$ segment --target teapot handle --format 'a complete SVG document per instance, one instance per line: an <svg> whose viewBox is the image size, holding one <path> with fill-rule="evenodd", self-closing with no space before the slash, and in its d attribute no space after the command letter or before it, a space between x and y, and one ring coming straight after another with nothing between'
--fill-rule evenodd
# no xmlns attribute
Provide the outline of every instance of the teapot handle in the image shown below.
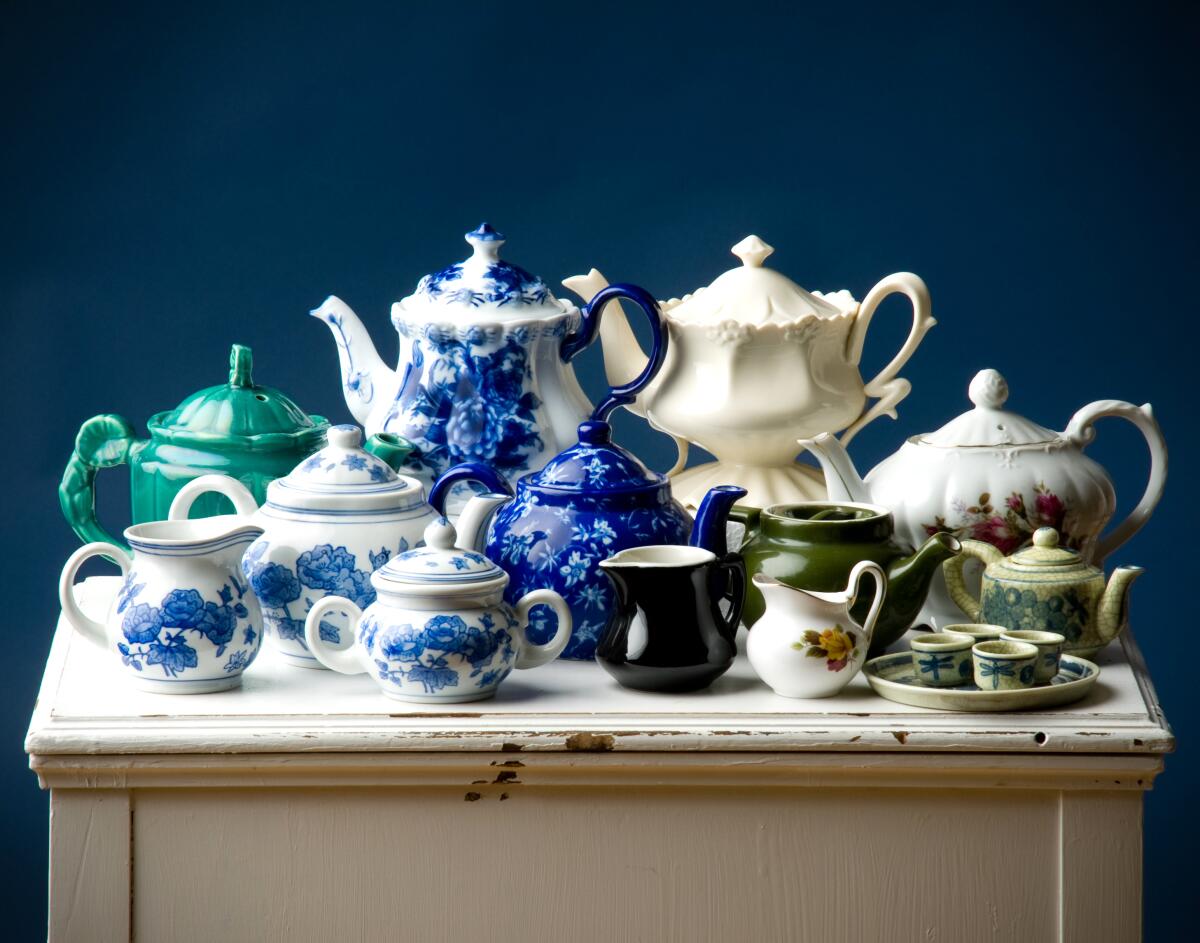
<svg viewBox="0 0 1200 943"><path fill-rule="evenodd" d="M917 349L926 333L938 322L932 317L929 291L924 281L913 273L901 272L885 277L870 290L860 306L848 342L846 355L849 364L856 366L860 363L867 331L875 311L884 298L894 293L903 293L913 305L913 321L908 337L899 351L882 371L864 386L865 396L878 400L843 432L840 440L844 446L867 424L882 415L897 419L896 406L911 392L911 385L907 380L897 379L896 375Z"/></svg>
<svg viewBox="0 0 1200 943"><path fill-rule="evenodd" d="M354 602L344 597L328 594L314 603L305 619L305 640L308 650L319 663L339 673L352 675L366 673L367 668L363 666L355 643L344 649L335 649L320 636L320 623L328 612L345 612L349 617L349 627L352 639L357 633L357 628L363 614L361 609Z"/></svg>
<svg viewBox="0 0 1200 943"><path fill-rule="evenodd" d="M591 419L603 421L616 408L633 402L636 397L653 379L661 367L667 352L668 335L663 330L661 313L657 301L643 289L629 284L614 284L600 290L582 310L582 319L578 329L564 338L560 348L560 356L564 362L569 362L591 344L596 338L602 313L607 304L618 299L633 301L644 312L650 326L652 349L646 365L637 377L623 385L609 387L607 396L592 412Z"/></svg>
<svg viewBox="0 0 1200 943"><path fill-rule="evenodd" d="M1160 499L1165 485L1168 455L1164 437L1148 403L1139 407L1127 402L1114 400L1100 400L1082 407L1072 417L1063 435L1068 441L1082 449L1095 438L1094 422L1101 418L1111 416L1123 418L1134 424L1145 438L1150 451L1151 462L1148 482L1141 500L1125 519L1099 540L1092 562L1100 566L1108 555L1132 537L1147 521Z"/></svg>
<svg viewBox="0 0 1200 943"><path fill-rule="evenodd" d="M978 559L986 566L1000 562L1004 559L1004 554L990 543L965 538L961 543L961 552L943 562L943 572L948 592L954 603L973 622L978 622L982 615L982 602L968 591L963 573L964 567L968 559Z"/></svg>
<svg viewBox="0 0 1200 943"><path fill-rule="evenodd" d="M102 542L115 545L124 550L129 550L124 541L110 534L98 521L95 510L95 477L99 469L127 463L131 447L139 441L132 426L124 417L114 414L103 414L87 419L77 434L73 453L64 472L58 491L62 512L75 533L85 542Z"/></svg>
<svg viewBox="0 0 1200 943"><path fill-rule="evenodd" d="M103 555L117 564L123 577L127 576L132 566L132 561L128 549L106 542L92 542L76 550L67 561L60 575L59 596L64 618L75 629L94 643L103 648L108 646L106 625L89 617L82 610L76 598L74 580L81 566L91 557Z"/></svg>
<svg viewBox="0 0 1200 943"><path fill-rule="evenodd" d="M259 509L257 503L251 492L238 480L225 475L212 474L195 478L183 486L172 501L168 513L168 520L174 521L186 519L195 500L204 494L212 492L218 493L229 499L234 506L236 515L249 517Z"/></svg>
<svg viewBox="0 0 1200 943"><path fill-rule="evenodd" d="M487 492L511 496L515 493L510 482L490 466L480 462L464 462L447 469L435 482L429 492L428 503L440 516L445 517L445 504L453 486L462 482L474 481L483 485Z"/></svg>
<svg viewBox="0 0 1200 943"><path fill-rule="evenodd" d="M520 644L515 664L517 669L526 669L539 666L556 658L568 644L572 628L572 617L570 608L565 599L558 593L547 589L538 589L527 593L518 600L515 607L519 625L517 629ZM529 611L539 604L551 607L557 618L557 629L550 641L541 645L532 644L528 637Z"/></svg>

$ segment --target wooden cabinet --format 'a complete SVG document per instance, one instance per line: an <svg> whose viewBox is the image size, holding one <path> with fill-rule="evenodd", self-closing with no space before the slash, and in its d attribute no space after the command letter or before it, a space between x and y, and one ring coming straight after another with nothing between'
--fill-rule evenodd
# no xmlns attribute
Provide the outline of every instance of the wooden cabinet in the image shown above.
<svg viewBox="0 0 1200 943"><path fill-rule="evenodd" d="M561 662L510 677L494 701L429 709L386 700L368 679L289 667L265 650L238 691L190 697L146 695L125 685L118 662L59 624L27 741L32 767L51 794L50 938L57 941L157 940L670 941L1128 941L1140 938L1143 800L1173 743L1135 644L1128 638L1101 654L1102 678L1086 701L1047 713L971 715L913 709L877 698L859 676L840 697L822 701L783 700L758 683L743 660L710 691L681 697L623 691L596 665ZM96 577L80 590L83 604L98 613L117 583Z"/></svg>

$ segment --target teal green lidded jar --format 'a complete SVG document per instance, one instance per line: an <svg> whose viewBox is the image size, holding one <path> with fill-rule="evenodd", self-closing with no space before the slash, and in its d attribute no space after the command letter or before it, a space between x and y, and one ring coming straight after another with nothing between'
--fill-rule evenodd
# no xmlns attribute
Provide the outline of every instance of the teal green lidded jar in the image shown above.
<svg viewBox="0 0 1200 943"><path fill-rule="evenodd" d="M236 343L231 350L229 382L193 393L174 410L157 413L148 420L149 439L139 439L132 425L120 415L103 414L85 421L76 438L75 448L59 488L60 505L68 522L83 541L105 540L125 546L98 522L95 512L95 477L98 470L128 462L130 467L132 524L166 519L171 501L186 482L205 474L224 474L237 479L249 489L260 504L264 502L268 483L290 472L300 461L324 446L329 423L324 417L307 415L291 399L276 389L252 382L252 351ZM191 517L202 517L234 512L227 498L211 492L194 502Z"/></svg>

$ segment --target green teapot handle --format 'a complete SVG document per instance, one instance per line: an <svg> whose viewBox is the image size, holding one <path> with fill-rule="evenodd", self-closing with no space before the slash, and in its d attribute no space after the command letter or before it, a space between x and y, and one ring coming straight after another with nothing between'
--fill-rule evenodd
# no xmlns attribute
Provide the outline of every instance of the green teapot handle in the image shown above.
<svg viewBox="0 0 1200 943"><path fill-rule="evenodd" d="M85 542L104 541L128 550L126 543L106 530L98 521L95 511L95 477L99 469L118 465L127 462L130 449L138 440L134 428L124 417L114 414L103 414L91 418L82 425L77 435L73 453L64 472L59 489L60 506L67 521L78 536Z"/></svg>
<svg viewBox="0 0 1200 943"><path fill-rule="evenodd" d="M744 524L745 530L741 544L743 548L755 537L760 526L761 510L757 508L735 506L729 510L728 519L734 522Z"/></svg>

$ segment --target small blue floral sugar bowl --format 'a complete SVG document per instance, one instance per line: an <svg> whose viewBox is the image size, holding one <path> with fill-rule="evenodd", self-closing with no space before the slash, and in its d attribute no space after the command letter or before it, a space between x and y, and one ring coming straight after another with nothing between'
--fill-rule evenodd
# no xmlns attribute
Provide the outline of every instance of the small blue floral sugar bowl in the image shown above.
<svg viewBox="0 0 1200 943"><path fill-rule="evenodd" d="M571 632L571 613L561 595L544 589L528 593L510 605L503 600L509 576L480 553L455 548L456 530L446 519L438 518L425 529L425 546L398 555L370 576L377 597L364 611L348 598L331 594L315 601L304 624L308 650L324 665L345 674L371 673L385 695L403 701L446 703L473 701L491 697L513 668L533 668L555 658L566 644ZM528 638L529 611L537 605L548 605L558 617L558 631L546 644L536 646ZM337 648L321 630L327 615L336 613L348 618L356 640L349 649Z"/></svg>

